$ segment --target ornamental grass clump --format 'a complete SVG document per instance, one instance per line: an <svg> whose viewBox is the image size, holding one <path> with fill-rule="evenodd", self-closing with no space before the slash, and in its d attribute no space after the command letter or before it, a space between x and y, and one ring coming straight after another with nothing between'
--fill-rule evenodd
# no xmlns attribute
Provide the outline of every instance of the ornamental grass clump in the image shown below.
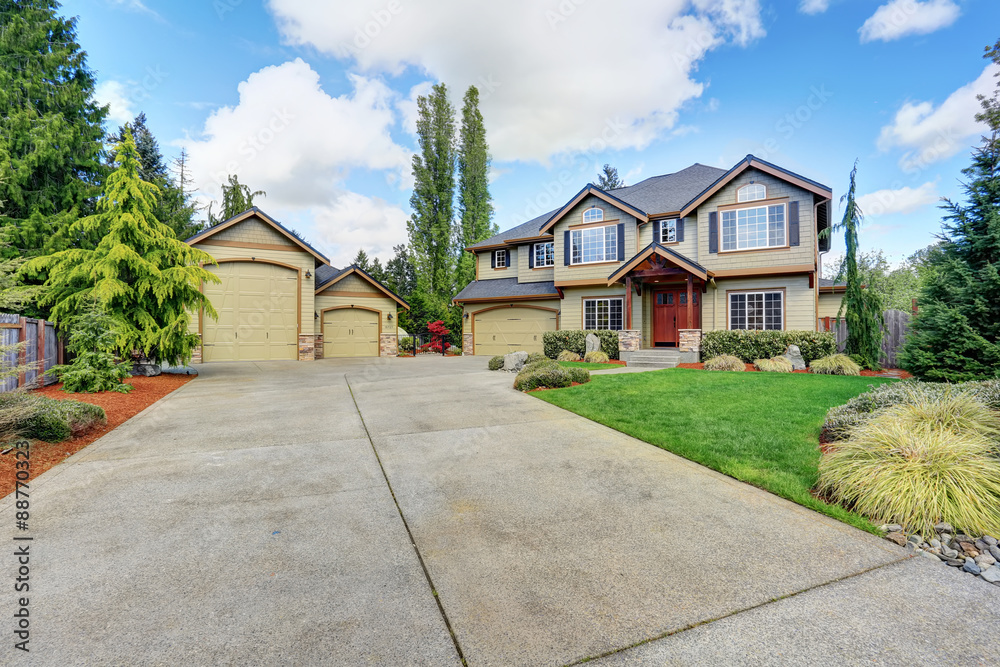
<svg viewBox="0 0 1000 667"><path fill-rule="evenodd" d="M768 372L775 372L790 373L794 370L791 361L785 357L781 356L777 356L769 359L758 359L754 361L754 365L759 371Z"/></svg>
<svg viewBox="0 0 1000 667"><path fill-rule="evenodd" d="M504 355L496 355L489 360L488 365L488 370L494 371L503 369L504 363Z"/></svg>
<svg viewBox="0 0 1000 667"><path fill-rule="evenodd" d="M861 375L861 367L847 355L841 354L835 354L815 360L809 364L809 368L810 372L820 374L857 376Z"/></svg>
<svg viewBox="0 0 1000 667"><path fill-rule="evenodd" d="M848 439L835 445L820 461L818 490L878 524L899 523L908 533L918 533L928 539L934 535L934 524L944 521L972 535L1000 534L1000 459L997 454L1000 425L996 414L970 395L954 391L942 397L923 396L910 403L887 407L873 418L850 429Z"/></svg>
<svg viewBox="0 0 1000 667"><path fill-rule="evenodd" d="M562 350L556 357L558 361L571 362L578 362L582 360L582 357L578 354L569 350Z"/></svg>
<svg viewBox="0 0 1000 667"><path fill-rule="evenodd" d="M609 356L604 352L600 350L595 350L586 353L584 357L584 361L590 363L607 363L609 360Z"/></svg>
<svg viewBox="0 0 1000 667"><path fill-rule="evenodd" d="M730 355L720 355L707 360L704 364L704 369L711 371L746 371L745 363L737 357Z"/></svg>

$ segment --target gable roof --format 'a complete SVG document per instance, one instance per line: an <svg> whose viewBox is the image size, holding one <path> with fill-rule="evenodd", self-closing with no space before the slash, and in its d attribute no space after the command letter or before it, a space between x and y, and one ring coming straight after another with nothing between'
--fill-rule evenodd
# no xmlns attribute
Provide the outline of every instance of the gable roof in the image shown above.
<svg viewBox="0 0 1000 667"><path fill-rule="evenodd" d="M518 283L516 278L505 278L474 281L470 283L453 298L453 302L466 302L471 301L533 297L538 298L559 298L559 293L553 281Z"/></svg>
<svg viewBox="0 0 1000 667"><path fill-rule="evenodd" d="M583 188L568 202L546 221L540 228L540 233L547 233L559 220L588 195L593 195L616 207L624 210L643 222L648 222L648 217L645 212L592 184L588 184Z"/></svg>
<svg viewBox="0 0 1000 667"><path fill-rule="evenodd" d="M186 243L192 245L205 240L217 233L229 228L252 217L256 217L273 227L277 231L299 247L315 257L321 264L329 264L329 259L295 234L255 206L245 211L204 230L186 239Z"/></svg>
<svg viewBox="0 0 1000 667"><path fill-rule="evenodd" d="M829 187L756 157L749 153L746 157L689 201L680 210L680 217L687 216L706 200L748 168L754 168L771 175L794 184L824 198L832 198L832 191Z"/></svg>
<svg viewBox="0 0 1000 667"><path fill-rule="evenodd" d="M706 268L681 254L656 242L652 242L608 276L608 286L613 284L624 277L638 266L655 254L676 265L703 280L707 280L711 274Z"/></svg>
<svg viewBox="0 0 1000 667"><path fill-rule="evenodd" d="M685 204L726 173L726 170L697 163L673 173L650 177L634 185L608 191L616 197L647 212L651 216L678 212Z"/></svg>
<svg viewBox="0 0 1000 667"><path fill-rule="evenodd" d="M546 213L482 241L469 246L465 249L470 251L492 247L503 246L508 240L539 237L541 226L547 222L559 210L557 209Z"/></svg>
<svg viewBox="0 0 1000 667"><path fill-rule="evenodd" d="M408 310L411 308L407 302L365 271L355 265L351 265L340 270L330 266L321 266L316 269L316 284L315 293L318 294L350 275L357 275L371 284L387 296L395 301Z"/></svg>

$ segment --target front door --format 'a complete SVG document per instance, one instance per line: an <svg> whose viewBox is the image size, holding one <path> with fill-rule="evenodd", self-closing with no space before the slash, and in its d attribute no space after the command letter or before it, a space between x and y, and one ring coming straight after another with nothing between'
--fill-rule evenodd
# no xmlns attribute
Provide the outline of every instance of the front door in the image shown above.
<svg viewBox="0 0 1000 667"><path fill-rule="evenodd" d="M656 291L653 295L654 300L653 313L653 338L654 346L676 346L679 340L678 329L687 328L687 292L685 288ZM693 328L700 328L700 306L697 289L693 293Z"/></svg>

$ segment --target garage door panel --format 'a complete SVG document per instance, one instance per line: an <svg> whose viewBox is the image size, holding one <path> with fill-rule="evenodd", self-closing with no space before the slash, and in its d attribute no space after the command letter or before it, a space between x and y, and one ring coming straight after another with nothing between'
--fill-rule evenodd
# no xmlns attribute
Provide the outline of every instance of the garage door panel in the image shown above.
<svg viewBox="0 0 1000 667"><path fill-rule="evenodd" d="M557 314L550 311L515 307L498 309L474 315L475 334L474 339L475 355L491 355L504 354L515 351L543 352L543 335L545 331L555 331L557 327Z"/></svg>

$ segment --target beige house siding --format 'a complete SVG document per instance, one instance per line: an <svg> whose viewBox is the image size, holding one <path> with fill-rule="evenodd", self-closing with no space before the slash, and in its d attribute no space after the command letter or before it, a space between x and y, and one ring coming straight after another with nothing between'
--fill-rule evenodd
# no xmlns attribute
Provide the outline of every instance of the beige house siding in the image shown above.
<svg viewBox="0 0 1000 667"><path fill-rule="evenodd" d="M332 288L315 295L315 313L321 315L316 325L316 334L321 333L322 310L340 306L354 306L377 310L381 312L381 334L397 333L398 316L397 311L398 303L373 289L372 296L349 296L342 294L345 290L337 290ZM346 282L356 276L350 276L341 282ZM362 279L357 279L358 282L367 284ZM314 314L310 311L310 317L314 318ZM349 291L358 292L362 291L353 289ZM341 283L337 283L334 288L339 287Z"/></svg>
<svg viewBox="0 0 1000 667"><path fill-rule="evenodd" d="M572 288L563 288L564 299L559 302L562 306L562 312L559 326L560 330L579 330L584 328L583 321L583 299L593 297L599 298L616 297L625 297L624 285L616 285L611 287L603 286L591 286ZM642 315L642 305L633 292L633 328L640 328ZM623 315L623 328L627 321Z"/></svg>
<svg viewBox="0 0 1000 667"><path fill-rule="evenodd" d="M473 333L473 328L474 314L479 311L494 308L498 306L503 307L534 306L559 310L561 302L558 300L526 300L524 301L468 303L463 305L463 333ZM560 328L562 328L561 321L560 315ZM468 315L467 319L464 315Z"/></svg>
<svg viewBox="0 0 1000 667"><path fill-rule="evenodd" d="M500 249L494 249L477 253L478 269L478 279L482 280L512 278L516 278L518 274L518 249L515 247L510 247L510 266L505 269L493 269L491 259L492 253Z"/></svg>
<svg viewBox="0 0 1000 667"><path fill-rule="evenodd" d="M529 269L529 257L533 250L533 244L526 244L517 247L517 274L518 282L522 283L552 281L554 280L554 267Z"/></svg>
<svg viewBox="0 0 1000 667"><path fill-rule="evenodd" d="M728 293L735 291L774 291L781 290L785 291L784 306L784 329L815 331L817 322L814 290L809 288L809 279L807 275L771 276L748 279L718 279L716 290L710 286L707 293L703 294L702 327L704 331L721 330L728 329Z"/></svg>
<svg viewBox="0 0 1000 667"><path fill-rule="evenodd" d="M356 274L352 274L345 277L325 289L321 294L340 292L361 292L384 295L379 289L366 280Z"/></svg>
<svg viewBox="0 0 1000 667"><path fill-rule="evenodd" d="M816 265L815 244L815 228L812 193L755 169L748 169L734 179L699 207L697 211L697 226L698 246L706 250L697 261L710 270L714 271L794 265ZM721 252L721 213L719 223L719 253L708 253L709 214L716 211L718 207L737 203L737 190L752 180L767 187L767 200L788 197L788 202L799 201L799 211L800 245L784 249L777 249ZM753 206L753 202L748 202L746 206Z"/></svg>
<svg viewBox="0 0 1000 667"><path fill-rule="evenodd" d="M823 293L821 292L819 296L819 303L818 318L829 317L837 317L844 294L840 293Z"/></svg>
<svg viewBox="0 0 1000 667"><path fill-rule="evenodd" d="M253 243L265 245L280 245L298 248L295 243L266 223L255 218L248 219L216 233L209 238L213 241L232 241L242 243Z"/></svg>
<svg viewBox="0 0 1000 667"><path fill-rule="evenodd" d="M684 241L665 245L666 247L685 256L692 261L699 262L699 246L698 221L696 216L692 215L684 218ZM653 230L654 224L651 220L649 223L642 224L639 228L639 238L637 251L649 245L653 240Z"/></svg>
<svg viewBox="0 0 1000 667"><path fill-rule="evenodd" d="M625 242L625 260L629 259L636 253L637 241L636 218L590 194L559 220L554 229L555 261L554 279L557 285L564 281L587 280L604 281L621 264L616 261L608 263L599 263L570 266L564 265L565 252L564 247L565 230L583 227L582 216L584 210L596 206L604 211L605 224L624 224Z"/></svg>

